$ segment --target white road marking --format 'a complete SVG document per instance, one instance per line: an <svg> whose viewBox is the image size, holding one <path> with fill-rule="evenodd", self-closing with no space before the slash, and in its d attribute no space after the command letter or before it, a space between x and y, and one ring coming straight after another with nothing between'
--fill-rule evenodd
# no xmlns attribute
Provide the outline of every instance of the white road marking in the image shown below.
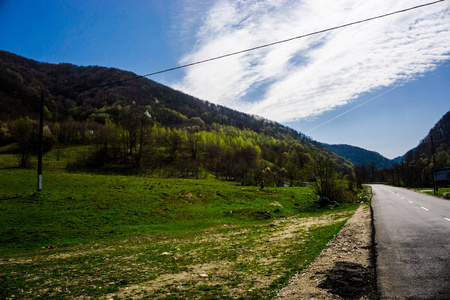
<svg viewBox="0 0 450 300"><path fill-rule="evenodd" d="M445 218L447 217L443 218L448 221L450 221L450 218Z"/></svg>
<svg viewBox="0 0 450 300"><path fill-rule="evenodd" d="M424 207L420 207L424 210L428 211L430 210Z"/></svg>
<svg viewBox="0 0 450 300"><path fill-rule="evenodd" d="M403 197L401 197L401 199L406 199Z"/></svg>
<svg viewBox="0 0 450 300"><path fill-rule="evenodd" d="M409 200L407 201L412 204L413 202Z"/></svg>

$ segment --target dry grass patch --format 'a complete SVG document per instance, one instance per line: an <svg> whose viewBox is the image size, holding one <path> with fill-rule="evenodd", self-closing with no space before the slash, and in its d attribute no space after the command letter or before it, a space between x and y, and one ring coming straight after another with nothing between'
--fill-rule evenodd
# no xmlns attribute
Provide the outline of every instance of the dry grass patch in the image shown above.
<svg viewBox="0 0 450 300"><path fill-rule="evenodd" d="M288 217L252 226L222 226L182 236L172 236L166 235L133 237L113 242L89 243L51 249L45 249L15 257L1 260L0 276L10 284L10 294L18 298L80 298L121 299L129 297L135 299L147 298L152 299L269 299L288 281L291 276L308 265L352 214L352 210L341 212L331 212L308 218Z"/></svg>

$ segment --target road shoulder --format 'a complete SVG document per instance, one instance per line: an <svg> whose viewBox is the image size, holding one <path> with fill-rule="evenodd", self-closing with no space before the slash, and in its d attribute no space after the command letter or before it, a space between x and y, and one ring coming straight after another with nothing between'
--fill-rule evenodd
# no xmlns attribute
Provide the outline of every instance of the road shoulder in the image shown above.
<svg viewBox="0 0 450 300"><path fill-rule="evenodd" d="M303 271L295 275L291 280L288 286L282 289L274 299L279 300L302 299L377 299L375 271L372 254L372 220L370 206L363 203L335 237L332 241L330 241L320 255Z"/></svg>

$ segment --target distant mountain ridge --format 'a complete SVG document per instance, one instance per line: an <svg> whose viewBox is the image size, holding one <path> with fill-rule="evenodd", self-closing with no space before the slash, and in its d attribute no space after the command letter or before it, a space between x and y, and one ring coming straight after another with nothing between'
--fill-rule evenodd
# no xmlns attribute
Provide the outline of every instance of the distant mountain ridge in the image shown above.
<svg viewBox="0 0 450 300"><path fill-rule="evenodd" d="M322 144L326 147L337 154L347 159L354 164L359 165L363 163L368 165L372 162L376 164L379 169L388 168L392 167L394 161L387 158L383 156L377 152L368 150L358 147L345 144L332 144L334 145L326 144Z"/></svg>
<svg viewBox="0 0 450 300"><path fill-rule="evenodd" d="M401 155L403 156L398 156L391 160L393 160L393 162L400 164L404 159L405 155Z"/></svg>
<svg viewBox="0 0 450 300"><path fill-rule="evenodd" d="M450 111L447 111L441 118L430 130L428 134L420 141L419 145L406 152L406 153L391 160L374 151L370 151L359 147L343 144L337 144L333 145L322 143L322 145L339 155L345 158L354 164L359 165L363 163L367 165L373 162L377 165L378 169L389 168L393 167L394 164L408 163L420 161L421 159L423 164L432 162L434 152L437 166L439 167L450 166Z"/></svg>

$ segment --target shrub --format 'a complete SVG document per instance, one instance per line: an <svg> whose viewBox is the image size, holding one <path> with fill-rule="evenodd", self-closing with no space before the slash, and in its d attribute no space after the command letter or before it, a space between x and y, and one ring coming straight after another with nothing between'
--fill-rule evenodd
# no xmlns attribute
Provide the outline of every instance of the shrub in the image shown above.
<svg viewBox="0 0 450 300"><path fill-rule="evenodd" d="M345 181L340 179L340 174L336 170L336 164L329 158L318 154L312 162L312 173L315 178L311 185L318 197L317 203L319 207L325 207L333 204L337 204L349 202L352 202L355 196L354 193L346 188Z"/></svg>

